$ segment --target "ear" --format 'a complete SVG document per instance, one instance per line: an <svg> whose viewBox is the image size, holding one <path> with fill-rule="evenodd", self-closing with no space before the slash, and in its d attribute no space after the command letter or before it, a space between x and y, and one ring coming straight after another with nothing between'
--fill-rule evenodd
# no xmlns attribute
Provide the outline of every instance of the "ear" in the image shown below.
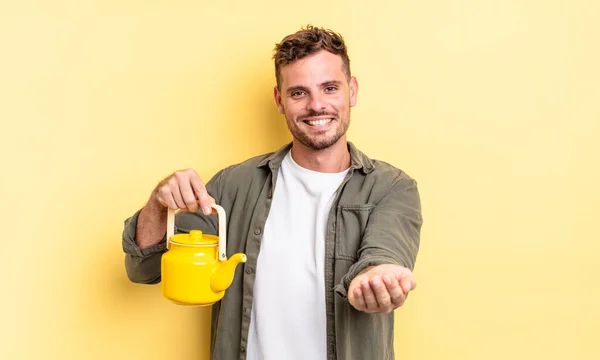
<svg viewBox="0 0 600 360"><path fill-rule="evenodd" d="M358 84L356 77L352 76L350 82L350 106L353 107L355 106L357 102Z"/></svg>
<svg viewBox="0 0 600 360"><path fill-rule="evenodd" d="M281 101L281 95L277 86L275 86L274 89L274 99L277 106L280 114L284 114L284 110Z"/></svg>

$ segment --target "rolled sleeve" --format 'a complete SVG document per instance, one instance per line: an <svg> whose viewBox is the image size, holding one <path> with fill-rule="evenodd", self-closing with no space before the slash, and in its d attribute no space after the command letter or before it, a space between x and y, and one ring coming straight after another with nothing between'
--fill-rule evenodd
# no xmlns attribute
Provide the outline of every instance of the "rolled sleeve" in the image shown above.
<svg viewBox="0 0 600 360"><path fill-rule="evenodd" d="M122 247L125 254L125 266L128 277L132 282L146 284L155 284L160 282L160 262L162 254L166 248L166 235L158 244L142 249L137 245L135 240L136 236L137 221L141 210L138 210L133 216L125 220L122 241Z"/></svg>
<svg viewBox="0 0 600 360"><path fill-rule="evenodd" d="M123 251L127 254L136 257L144 258L156 253L164 251L166 247L166 235L158 244L142 249L137 245L135 240L136 236L137 222L141 210L138 210L133 216L124 221L124 227L122 239L122 243Z"/></svg>

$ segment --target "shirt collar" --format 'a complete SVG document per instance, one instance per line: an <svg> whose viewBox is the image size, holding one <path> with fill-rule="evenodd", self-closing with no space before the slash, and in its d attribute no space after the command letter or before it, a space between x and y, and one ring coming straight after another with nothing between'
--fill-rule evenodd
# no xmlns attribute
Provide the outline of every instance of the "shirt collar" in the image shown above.
<svg viewBox="0 0 600 360"><path fill-rule="evenodd" d="M349 152L350 152L351 163L350 170L361 169L366 175L374 170L374 165L372 160L359 150L355 146L352 142L347 142ZM258 164L257 167L268 167L275 171L278 170L285 156L290 150L293 144L290 142L275 152L269 155Z"/></svg>

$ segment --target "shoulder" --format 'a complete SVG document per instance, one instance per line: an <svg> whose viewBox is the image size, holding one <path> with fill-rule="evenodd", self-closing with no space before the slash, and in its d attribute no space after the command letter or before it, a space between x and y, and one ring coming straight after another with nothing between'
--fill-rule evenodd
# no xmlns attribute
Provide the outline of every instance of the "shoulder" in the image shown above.
<svg viewBox="0 0 600 360"><path fill-rule="evenodd" d="M270 154L264 154L247 159L242 162L231 165L217 172L207 184L207 188L212 196L222 203L224 197L230 196L234 198L240 195L258 191L269 177L270 170L268 166L261 166L262 162L269 157Z"/></svg>
<svg viewBox="0 0 600 360"><path fill-rule="evenodd" d="M398 213L405 214L406 209L410 209L417 212L416 218L421 219L420 211L421 207L421 203L418 185L415 179L399 168L385 161L379 160L373 160L374 167L372 172L366 176L371 178L366 180L364 184L370 184L372 193L371 201L378 205L390 206L398 211ZM391 208L385 207L389 210Z"/></svg>
<svg viewBox="0 0 600 360"><path fill-rule="evenodd" d="M372 160L374 167L373 171L369 175L378 179L379 180L384 180L392 185L396 185L397 183L416 184L416 180L409 175L403 170L385 161L374 159Z"/></svg>
<svg viewBox="0 0 600 360"><path fill-rule="evenodd" d="M285 156L291 148L292 144L288 143L279 148L277 151L267 153L252 157L240 163L234 164L220 171L218 175L229 177L252 176L264 176L270 173L271 168L277 169Z"/></svg>
<svg viewBox="0 0 600 360"><path fill-rule="evenodd" d="M352 144L350 144L351 155L355 157L353 160L353 164L359 165L363 169L360 172L364 177L366 181L371 183L376 184L380 187L387 187L389 188L404 184L407 185L416 185L416 181L402 169L386 161L371 158L367 155L358 149Z"/></svg>
<svg viewBox="0 0 600 360"><path fill-rule="evenodd" d="M273 152L252 157L244 161L239 163L233 164L219 171L215 177L221 177L225 179L232 178L248 178L248 176L254 176L261 173L268 172L269 168L268 166L261 166L267 159L271 157L274 153Z"/></svg>

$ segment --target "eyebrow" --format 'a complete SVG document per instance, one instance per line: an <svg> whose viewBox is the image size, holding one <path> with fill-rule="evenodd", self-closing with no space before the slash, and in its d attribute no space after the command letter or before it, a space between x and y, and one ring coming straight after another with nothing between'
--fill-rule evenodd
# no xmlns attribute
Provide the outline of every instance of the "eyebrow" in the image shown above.
<svg viewBox="0 0 600 360"><path fill-rule="evenodd" d="M342 82L337 80L330 80L324 82L319 85L320 87L339 86L343 83ZM294 86L287 89L285 93L290 94L294 92L299 90L303 91L308 92L308 88L304 86L298 85L300 86Z"/></svg>
<svg viewBox="0 0 600 360"><path fill-rule="evenodd" d="M321 84L321 87L335 86L339 86L343 83L341 81L335 80L329 80L331 81L327 81Z"/></svg>

